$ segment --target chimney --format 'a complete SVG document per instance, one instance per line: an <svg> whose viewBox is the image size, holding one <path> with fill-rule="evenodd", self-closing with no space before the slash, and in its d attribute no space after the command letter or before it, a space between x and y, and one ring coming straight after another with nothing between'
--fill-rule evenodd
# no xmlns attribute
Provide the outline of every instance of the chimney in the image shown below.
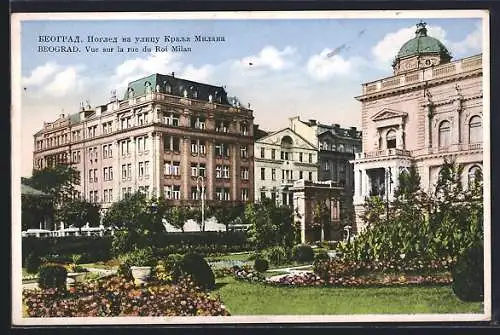
<svg viewBox="0 0 500 335"><path fill-rule="evenodd" d="M340 125L338 124L334 124L334 128L340 128Z"/></svg>
<svg viewBox="0 0 500 335"><path fill-rule="evenodd" d="M316 125L316 120L314 119L309 119L310 126L311 125Z"/></svg>
<svg viewBox="0 0 500 335"><path fill-rule="evenodd" d="M175 77L175 72L172 72L171 75L173 77Z"/></svg>
<svg viewBox="0 0 500 335"><path fill-rule="evenodd" d="M65 114L63 113L62 114L61 113L59 117L61 118L64 118L65 116Z"/></svg>

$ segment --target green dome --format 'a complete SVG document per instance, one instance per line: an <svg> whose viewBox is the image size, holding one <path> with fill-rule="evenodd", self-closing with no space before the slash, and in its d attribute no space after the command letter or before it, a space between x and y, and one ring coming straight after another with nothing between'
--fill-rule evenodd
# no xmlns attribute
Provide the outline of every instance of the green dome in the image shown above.
<svg viewBox="0 0 500 335"><path fill-rule="evenodd" d="M403 58L416 55L425 54L434 54L436 53L445 58L451 59L450 53L447 49L438 39L428 36L427 37L427 32L426 25L423 21L417 24L416 36L412 39L406 42L401 48L398 53L397 58Z"/></svg>

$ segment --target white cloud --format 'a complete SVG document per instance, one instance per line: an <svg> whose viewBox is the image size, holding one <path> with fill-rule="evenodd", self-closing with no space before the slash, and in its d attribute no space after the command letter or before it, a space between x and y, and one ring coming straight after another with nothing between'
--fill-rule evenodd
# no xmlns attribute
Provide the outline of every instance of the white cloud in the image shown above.
<svg viewBox="0 0 500 335"><path fill-rule="evenodd" d="M403 44L415 37L416 28L414 26L400 29L398 31L386 34L383 39L372 48L372 53L375 58L376 65L386 68L390 65L390 63L396 56ZM438 26L433 26L427 25L428 35L433 37L439 40L446 45L446 31L442 28Z"/></svg>
<svg viewBox="0 0 500 335"><path fill-rule="evenodd" d="M46 82L50 76L54 74L60 68L55 62L49 62L41 66L36 67L31 73L28 77L22 77L22 85L29 86L33 85L35 86L40 85Z"/></svg>
<svg viewBox="0 0 500 335"><path fill-rule="evenodd" d="M213 65L207 64L197 68L190 64L189 63L181 72L181 73L180 77L199 82L208 83L212 77L215 69Z"/></svg>
<svg viewBox="0 0 500 335"><path fill-rule="evenodd" d="M326 56L333 50L329 49L324 49L320 54L312 55L307 64L307 69L308 73L313 79L321 81L325 81L331 78L335 75L345 75L353 73L353 65L351 61L345 59L339 55L335 55L330 57Z"/></svg>
<svg viewBox="0 0 500 335"><path fill-rule="evenodd" d="M475 29L469 34L465 37L463 41L455 42L451 42L449 45L453 56L454 55L462 55L469 52L480 52L482 47L482 29L480 24L477 24Z"/></svg>
<svg viewBox="0 0 500 335"><path fill-rule="evenodd" d="M55 75L50 83L43 87L43 91L50 96L55 97L61 97L71 92L79 91L81 83L79 79L79 69L76 67L69 67Z"/></svg>
<svg viewBox="0 0 500 335"><path fill-rule="evenodd" d="M236 63L243 68L254 69L268 69L277 71L289 68L295 64L295 63L292 57L296 52L295 48L288 46L281 51L273 46L266 46L256 55L254 55L245 57Z"/></svg>

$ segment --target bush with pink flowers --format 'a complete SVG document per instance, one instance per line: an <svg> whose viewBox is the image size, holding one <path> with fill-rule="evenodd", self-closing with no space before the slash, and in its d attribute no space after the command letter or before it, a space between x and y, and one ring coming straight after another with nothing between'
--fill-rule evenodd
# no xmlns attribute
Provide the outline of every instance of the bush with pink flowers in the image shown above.
<svg viewBox="0 0 500 335"><path fill-rule="evenodd" d="M189 278L184 278L176 285L165 285L158 283L152 283L145 286L136 286L132 281L119 277L110 277L93 282L80 284L67 290L51 289L42 290L36 289L23 291L23 301L27 309L27 316L32 317L97 317L120 316L201 316L205 315L220 316L228 316L229 312L218 298L213 298L203 291Z"/></svg>

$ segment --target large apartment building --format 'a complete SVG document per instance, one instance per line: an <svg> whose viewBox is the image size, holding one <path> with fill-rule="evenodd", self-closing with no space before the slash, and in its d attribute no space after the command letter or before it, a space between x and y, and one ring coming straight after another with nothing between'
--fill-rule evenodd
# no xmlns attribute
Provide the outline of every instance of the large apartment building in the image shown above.
<svg viewBox="0 0 500 335"><path fill-rule="evenodd" d="M43 128L34 135L34 168L38 169L58 163L71 163L80 173L79 195L93 202L101 203L104 210L127 194L139 191L177 201L200 201L203 185L206 200L235 201L254 201L253 132L253 111L243 107L236 98L229 98L223 87L209 85L178 78L172 75L153 74L129 83L122 100L114 95L109 103L94 108L83 103L79 112L68 115L60 115L58 119L49 123L44 123Z"/></svg>
<svg viewBox="0 0 500 335"><path fill-rule="evenodd" d="M370 196L380 196L386 201L391 201L398 186L398 174L415 163L421 177L422 188L426 191L433 191L442 165L445 158L451 158L464 167L463 184L466 185L483 167L483 93L482 89L483 73L483 60L481 54L453 61L447 48L438 40L428 35L425 23L419 23L414 37L404 44L396 56L393 65L393 76L362 84L362 95L356 98L361 102L363 141L363 151L355 155L354 166L355 186L354 203L357 214L357 230L363 229L363 223L359 217L362 212L365 199Z"/></svg>

